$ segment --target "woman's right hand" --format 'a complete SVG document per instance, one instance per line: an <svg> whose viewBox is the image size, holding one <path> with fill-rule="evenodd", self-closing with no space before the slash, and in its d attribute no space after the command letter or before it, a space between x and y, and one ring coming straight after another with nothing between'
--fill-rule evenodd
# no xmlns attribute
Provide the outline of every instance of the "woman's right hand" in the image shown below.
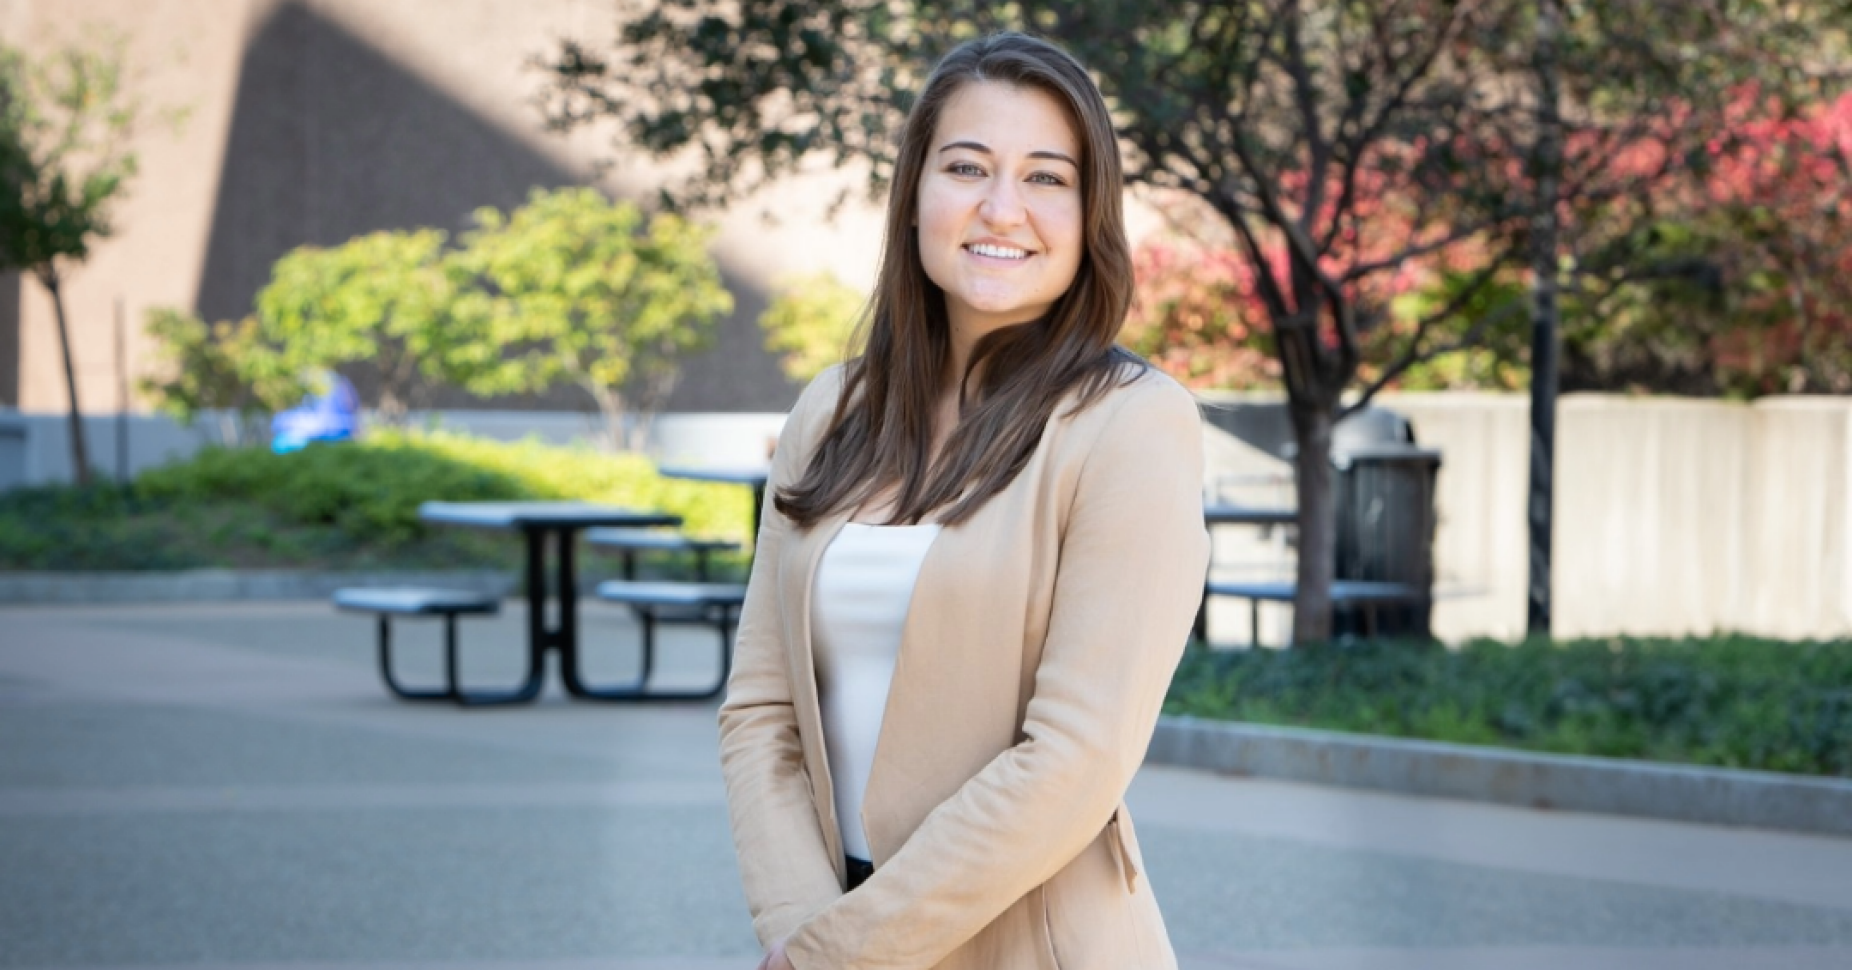
<svg viewBox="0 0 1852 970"><path fill-rule="evenodd" d="M776 942L760 963L757 970L795 970L785 955L785 939Z"/></svg>

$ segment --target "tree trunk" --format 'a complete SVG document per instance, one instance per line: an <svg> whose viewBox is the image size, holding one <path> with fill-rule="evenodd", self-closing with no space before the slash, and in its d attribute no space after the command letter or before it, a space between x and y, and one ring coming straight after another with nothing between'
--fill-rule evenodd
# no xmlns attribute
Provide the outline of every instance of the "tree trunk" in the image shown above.
<svg viewBox="0 0 1852 970"><path fill-rule="evenodd" d="M1538 122L1534 159L1537 195L1531 235L1532 300L1532 378L1530 415L1531 433L1528 504L1529 562L1527 628L1533 633L1547 635L1551 627L1551 582L1554 433L1559 372L1559 241L1558 208L1563 147L1560 110L1560 83L1557 45L1562 26L1560 0L1541 0L1538 7L1537 34L1534 62L1538 92Z"/></svg>
<svg viewBox="0 0 1852 970"><path fill-rule="evenodd" d="M1292 401L1288 403L1297 443L1295 466L1298 518L1297 593L1294 604L1293 639L1294 646L1321 643L1330 639L1332 615L1330 593L1336 566L1336 520L1333 496L1333 472L1330 454L1335 407L1321 402Z"/></svg>
<svg viewBox="0 0 1852 970"><path fill-rule="evenodd" d="M48 266L40 275L40 279L52 297L62 354L62 361L67 384L69 411L69 426L74 478L78 486L88 485L91 479L75 377L73 355L65 309L62 302L61 285L55 269Z"/></svg>
<svg viewBox="0 0 1852 970"><path fill-rule="evenodd" d="M582 385L595 400L599 408L603 420L607 447L612 453L622 452L626 443L623 425L624 403L621 395L612 389L587 379Z"/></svg>

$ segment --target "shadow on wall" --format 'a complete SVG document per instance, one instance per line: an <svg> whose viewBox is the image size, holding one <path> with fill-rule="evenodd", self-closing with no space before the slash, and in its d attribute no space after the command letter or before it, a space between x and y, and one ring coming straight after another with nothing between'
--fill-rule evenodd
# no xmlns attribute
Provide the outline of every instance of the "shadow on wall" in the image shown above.
<svg viewBox="0 0 1852 970"><path fill-rule="evenodd" d="M375 230L435 226L456 234L470 227L470 213L485 204L507 209L523 202L531 187L576 184L575 175L394 62L391 56L300 2L285 2L252 36L243 59L196 308L207 319L235 319L248 314L276 259L301 244L332 245ZM670 410L784 410L796 396L761 346L755 320L766 299L726 274L739 308L723 325L714 352L690 361ZM576 388L486 401L443 387L426 399L426 406L587 409L590 403ZM349 373L367 402L376 400L377 380L364 366Z"/></svg>

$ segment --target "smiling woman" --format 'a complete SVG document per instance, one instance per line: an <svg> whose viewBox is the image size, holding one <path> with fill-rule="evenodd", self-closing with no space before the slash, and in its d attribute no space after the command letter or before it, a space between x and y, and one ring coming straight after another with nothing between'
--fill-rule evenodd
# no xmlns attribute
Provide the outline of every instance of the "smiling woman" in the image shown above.
<svg viewBox="0 0 1852 970"><path fill-rule="evenodd" d="M1188 392L1115 343L1133 292L1116 140L1101 93L1078 63L1051 44L1008 33L965 43L935 67L901 134L880 273L861 354L819 376L799 399L778 445L728 692L720 713L720 750L740 868L768 969L1159 970L1176 966L1122 799L1149 741L1201 595L1208 554L1201 507L1201 423Z"/></svg>
<svg viewBox="0 0 1852 970"><path fill-rule="evenodd" d="M990 332L1043 316L1072 283L1080 262L1083 244L1078 135L1062 102L1041 90L995 82L979 82L965 86L948 101L934 138L933 165L922 174L919 190L919 245L926 274L944 293L954 349L968 347Z"/></svg>

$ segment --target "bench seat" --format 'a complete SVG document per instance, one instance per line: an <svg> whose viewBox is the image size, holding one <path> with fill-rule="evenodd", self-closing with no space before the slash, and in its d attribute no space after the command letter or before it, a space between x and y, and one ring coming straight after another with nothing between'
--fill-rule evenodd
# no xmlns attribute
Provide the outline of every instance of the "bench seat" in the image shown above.
<svg viewBox="0 0 1852 970"><path fill-rule="evenodd" d="M1416 585L1391 582L1355 580L1334 580L1330 590L1330 602L1333 607L1353 606L1362 609L1370 635L1375 632L1375 608L1385 606L1421 605L1431 600L1430 592ZM1260 644L1258 610L1259 603L1265 601L1290 603L1296 600L1297 585L1290 581L1222 581L1212 580L1205 583L1205 596L1224 596L1250 600L1251 645ZM1204 637L1199 613L1197 636Z"/></svg>
<svg viewBox="0 0 1852 970"><path fill-rule="evenodd" d="M470 590L406 587L353 587L338 589L333 595L333 604L341 610L374 614L378 623L378 660L383 681L392 694L405 700L448 700L466 704L510 703L529 699L524 691L510 694L475 694L462 691L458 678L458 651L455 619L460 615L491 615L499 612L500 598ZM445 687L432 689L408 688L399 683L392 671L390 620L392 616L440 616L444 623Z"/></svg>
<svg viewBox="0 0 1852 970"><path fill-rule="evenodd" d="M640 671L638 678L628 684L611 687L586 686L586 696L609 700L693 700L714 698L724 691L731 668L733 631L747 591L744 584L614 580L601 583L594 590L599 599L628 606L638 618L642 631ZM718 633L720 644L719 676L710 686L692 690L655 690L647 686L653 671L658 624L689 624L710 626Z"/></svg>
<svg viewBox="0 0 1852 970"><path fill-rule="evenodd" d="M498 597L467 590L428 588L396 587L392 588L345 588L334 591L333 600L337 607L351 611L401 615L494 614L499 611L500 601Z"/></svg>

